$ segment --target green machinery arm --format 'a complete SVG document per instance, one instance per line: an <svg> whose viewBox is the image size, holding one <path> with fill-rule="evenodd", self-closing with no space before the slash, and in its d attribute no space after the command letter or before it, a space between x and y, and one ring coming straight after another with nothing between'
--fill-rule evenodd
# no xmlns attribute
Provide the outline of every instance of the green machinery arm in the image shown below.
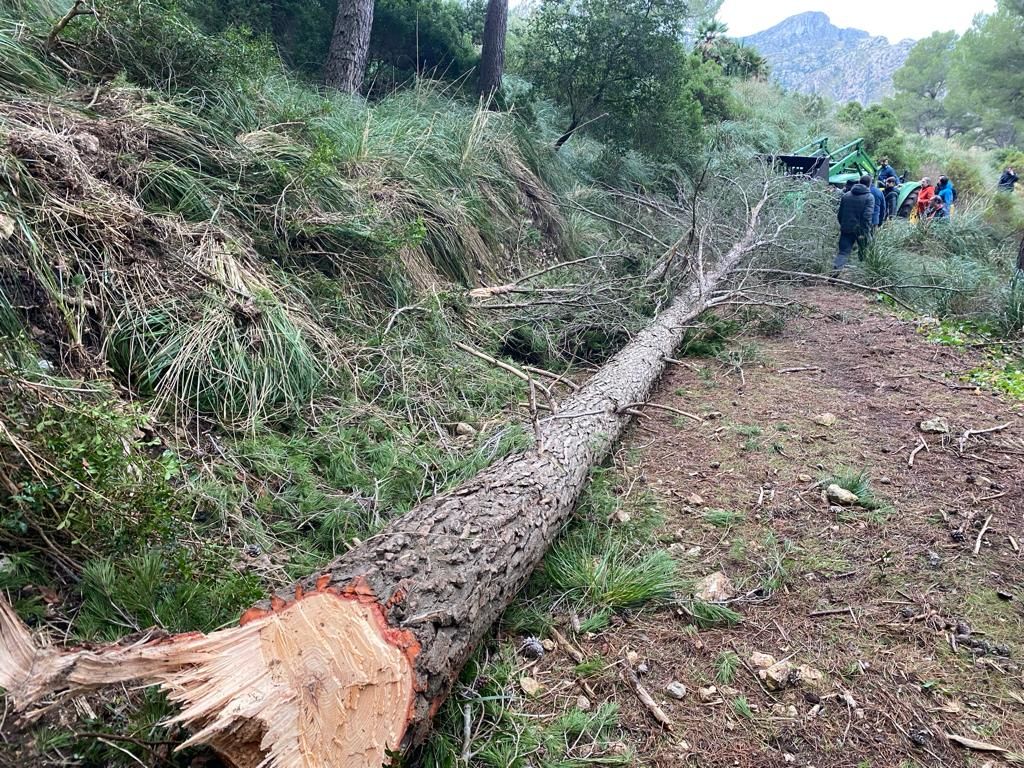
<svg viewBox="0 0 1024 768"><path fill-rule="evenodd" d="M843 185L848 180L858 180L864 174L875 176L878 170L877 166L864 148L864 138L858 138L835 150L829 150L829 140L827 136L818 138L793 152L793 156L827 157L829 161L829 180L832 185Z"/></svg>

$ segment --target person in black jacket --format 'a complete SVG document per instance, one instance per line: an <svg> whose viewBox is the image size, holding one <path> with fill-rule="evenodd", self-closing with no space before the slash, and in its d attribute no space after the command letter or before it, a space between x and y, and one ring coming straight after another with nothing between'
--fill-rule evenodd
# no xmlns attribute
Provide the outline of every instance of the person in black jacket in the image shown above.
<svg viewBox="0 0 1024 768"><path fill-rule="evenodd" d="M868 237L871 231L875 205L873 197L868 187L861 182L853 185L850 191L843 194L840 203L837 216L840 227L838 251L833 267L834 272L838 272L846 267L848 259L855 243L858 247L860 260L864 259L868 243Z"/></svg>
<svg viewBox="0 0 1024 768"><path fill-rule="evenodd" d="M1019 179L1019 178L1012 168L1008 167L1004 171L999 180L998 187L1000 191L1013 192L1015 185Z"/></svg>
<svg viewBox="0 0 1024 768"><path fill-rule="evenodd" d="M886 203L886 219L892 218L896 217L898 213L897 208L899 193L897 187L897 181L894 177L886 178L885 187L883 191Z"/></svg>

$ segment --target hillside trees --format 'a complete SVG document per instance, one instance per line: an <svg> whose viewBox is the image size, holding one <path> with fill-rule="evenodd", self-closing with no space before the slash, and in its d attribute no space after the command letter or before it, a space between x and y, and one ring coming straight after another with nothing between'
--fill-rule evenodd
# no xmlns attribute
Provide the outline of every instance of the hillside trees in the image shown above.
<svg viewBox="0 0 1024 768"><path fill-rule="evenodd" d="M365 72L373 22L374 4L373 0L339 0L332 38L330 43L325 70L325 83L346 93L356 93L361 86Z"/></svg>
<svg viewBox="0 0 1024 768"><path fill-rule="evenodd" d="M1024 4L1017 0L1000 0L997 12L977 19L956 45L951 75L950 99L963 106L975 117L979 134L999 146L1009 146L1018 142L1024 134Z"/></svg>
<svg viewBox="0 0 1024 768"><path fill-rule="evenodd" d="M620 147L634 147L639 135L671 125L679 141L701 131L701 116L723 116L725 98L715 80L721 80L721 71L704 67L699 57L688 53L681 41L690 22L687 3L677 0L544 0L530 21L524 44L522 71L547 96L564 106L568 113L567 125L555 145L561 148L582 126L593 124L593 132ZM672 146L654 146L647 136L645 148L653 154L671 158Z"/></svg>
<svg viewBox="0 0 1024 768"><path fill-rule="evenodd" d="M917 43L911 50L902 68L894 74L893 81L896 91L892 102L893 108L901 117L903 124L913 131L927 135L945 132L948 136L951 129L947 107L945 103L954 47L958 38L954 31L935 33Z"/></svg>
<svg viewBox="0 0 1024 768"><path fill-rule="evenodd" d="M505 44L508 22L508 0L488 0L486 12L478 84L478 93L485 98L500 90L505 61Z"/></svg>
<svg viewBox="0 0 1024 768"><path fill-rule="evenodd" d="M978 17L971 28L958 39L954 32L936 33L918 43L912 50L905 64L893 77L897 95L888 103L907 128L926 135L941 134L948 136L966 134L981 141L1005 147L1018 143L1024 132L1024 5L1018 0L1000 0L996 12Z"/></svg>

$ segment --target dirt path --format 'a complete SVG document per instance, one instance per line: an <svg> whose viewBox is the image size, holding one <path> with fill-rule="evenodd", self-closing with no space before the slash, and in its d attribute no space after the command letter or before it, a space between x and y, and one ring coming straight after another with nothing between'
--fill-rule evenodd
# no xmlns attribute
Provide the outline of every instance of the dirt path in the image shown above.
<svg viewBox="0 0 1024 768"><path fill-rule="evenodd" d="M813 309L789 321L778 336L739 340L733 346L749 359L742 372L709 359L671 367L655 403L708 416L701 425L652 408L622 445L630 467L664 501L664 538L689 575L696 578L722 569L743 597L732 604L745 618L735 628L695 631L665 612L643 614L584 643L584 652L616 653L635 648L649 668L642 680L675 723L675 733L665 735L633 697L617 695L638 756L645 764L719 766L946 766L1000 764L1001 758L950 745L947 732L982 740L1024 753L1024 692L1021 673L1024 563L1008 538L1024 543L1024 425L1021 404L963 387L956 377L980 362L973 354L928 343L913 327L857 295L826 290L803 290L797 297ZM818 481L845 467L868 472L878 509L840 508L825 501ZM767 692L748 661L755 650L824 672L821 684L797 683L777 692ZM950 434L921 434L919 423L937 417L949 422ZM965 429L980 430L1010 423L1005 430L969 437L961 454L959 444ZM672 680L689 689L681 702L663 693ZM978 555L973 554L980 527L992 515ZM701 701L698 688L716 685L711 701ZM908 467L910 453L923 439L927 444Z"/></svg>

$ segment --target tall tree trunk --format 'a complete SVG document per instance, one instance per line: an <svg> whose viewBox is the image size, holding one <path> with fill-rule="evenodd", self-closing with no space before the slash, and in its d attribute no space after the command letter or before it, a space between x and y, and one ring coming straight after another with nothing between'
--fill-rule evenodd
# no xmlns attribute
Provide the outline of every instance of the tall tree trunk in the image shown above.
<svg viewBox="0 0 1024 768"><path fill-rule="evenodd" d="M331 564L323 575L311 577L265 606L249 610L238 627L204 635L190 634L92 650L69 650L37 645L6 603L0 599L0 683L19 712L55 692L78 692L131 679L162 685L181 713L173 719L196 731L187 744L208 743L237 768L328 768L380 768L390 753L422 741L466 659L527 580L570 515L593 466L606 456L629 420L628 410L646 401L690 321L710 305L711 290L760 242L756 234L757 217L767 198L767 183L761 201L752 207L748 227L740 241L651 324L543 422L535 448L496 463L454 491L428 500Z"/></svg>
<svg viewBox="0 0 1024 768"><path fill-rule="evenodd" d="M505 47L507 31L508 7L508 0L489 0L486 12L481 59L478 80L478 93L486 99L500 91L505 62Z"/></svg>
<svg viewBox="0 0 1024 768"><path fill-rule="evenodd" d="M347 93L356 93L361 86L366 67L374 10L374 0L339 0L337 14L325 69L325 83Z"/></svg>

